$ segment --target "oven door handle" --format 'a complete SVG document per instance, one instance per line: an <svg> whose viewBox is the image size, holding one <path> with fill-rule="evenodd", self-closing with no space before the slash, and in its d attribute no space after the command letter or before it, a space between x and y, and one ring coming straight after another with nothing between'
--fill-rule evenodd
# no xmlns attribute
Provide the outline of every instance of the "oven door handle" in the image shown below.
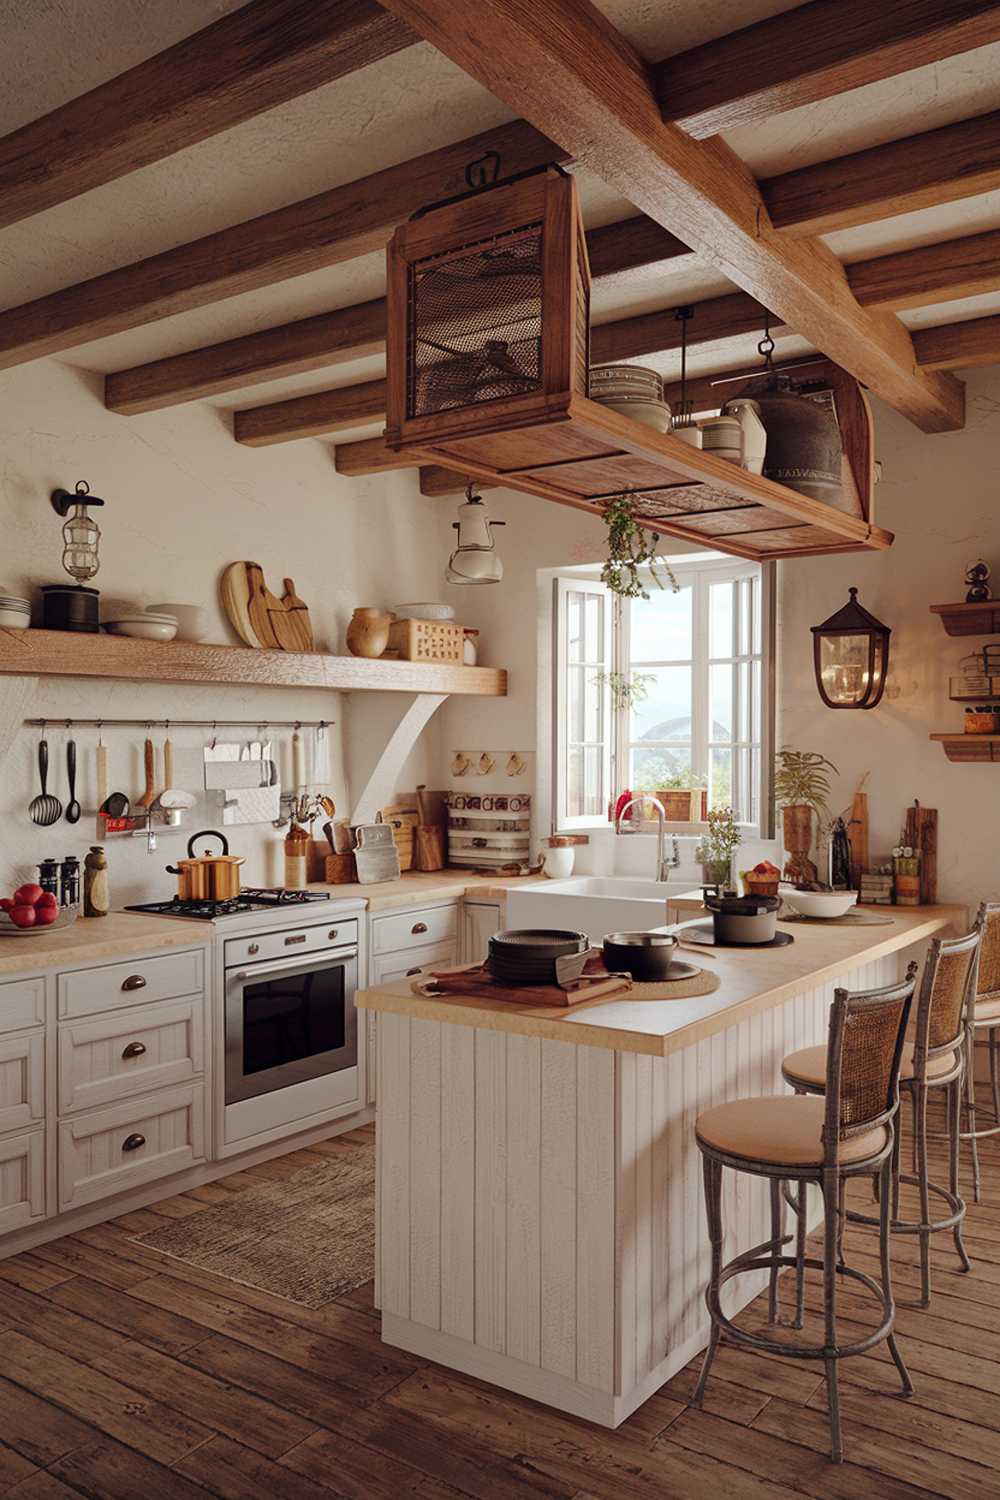
<svg viewBox="0 0 1000 1500"><path fill-rule="evenodd" d="M329 960L333 963L344 963L354 960L358 957L358 948L351 949L338 949L333 953L325 954L321 951L308 956L304 955L278 963L262 965L229 973L226 977L241 983L266 981L269 977L281 975L328 965L322 960Z"/></svg>

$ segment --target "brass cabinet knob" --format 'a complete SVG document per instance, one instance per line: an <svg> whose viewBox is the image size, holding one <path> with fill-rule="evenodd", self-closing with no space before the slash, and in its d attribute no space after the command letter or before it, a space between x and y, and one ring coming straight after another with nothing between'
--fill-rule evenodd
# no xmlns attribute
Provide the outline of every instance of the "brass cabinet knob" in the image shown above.
<svg viewBox="0 0 1000 1500"><path fill-rule="evenodd" d="M142 975L136 974L130 976L123 981L121 988L125 992L138 990L145 987L147 982Z"/></svg>
<svg viewBox="0 0 1000 1500"><path fill-rule="evenodd" d="M140 1148L146 1144L146 1137L138 1133L128 1135L122 1145L122 1152L131 1152Z"/></svg>
<svg viewBox="0 0 1000 1500"><path fill-rule="evenodd" d="M146 1045L141 1041L136 1040L129 1043L125 1046L121 1055L123 1059L129 1059L139 1057L145 1054L147 1050Z"/></svg>
<svg viewBox="0 0 1000 1500"><path fill-rule="evenodd" d="M416 935L426 933L428 930L427 924L423 922L416 922L411 929L411 934Z"/></svg>

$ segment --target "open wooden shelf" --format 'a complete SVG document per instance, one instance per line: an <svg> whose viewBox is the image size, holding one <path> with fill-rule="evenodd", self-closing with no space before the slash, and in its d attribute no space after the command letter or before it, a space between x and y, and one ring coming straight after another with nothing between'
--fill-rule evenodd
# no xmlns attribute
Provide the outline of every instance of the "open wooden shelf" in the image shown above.
<svg viewBox="0 0 1000 1500"><path fill-rule="evenodd" d="M963 602L928 606L931 612L938 615L947 634L953 636L979 635L1000 633L1000 599L978 602Z"/></svg>
<svg viewBox="0 0 1000 1500"><path fill-rule="evenodd" d="M948 759L957 762L977 762L1000 761L1000 735L953 733L932 733L929 739L941 743Z"/></svg>
<svg viewBox="0 0 1000 1500"><path fill-rule="evenodd" d="M540 420L536 411L503 430L486 430L496 419L485 405L461 436L406 449L414 462L439 465L599 515L609 499L626 491L634 495L638 517L651 529L755 561L890 547L893 536L861 515L829 506L686 444L675 435L659 433L586 398L573 395Z"/></svg>
<svg viewBox="0 0 1000 1500"><path fill-rule="evenodd" d="M0 629L0 675L47 675L121 679L137 681L309 688L350 691L369 690L416 693L503 696L507 690L507 674L503 669L301 653L183 642L156 643L102 634L77 634L57 631Z"/></svg>

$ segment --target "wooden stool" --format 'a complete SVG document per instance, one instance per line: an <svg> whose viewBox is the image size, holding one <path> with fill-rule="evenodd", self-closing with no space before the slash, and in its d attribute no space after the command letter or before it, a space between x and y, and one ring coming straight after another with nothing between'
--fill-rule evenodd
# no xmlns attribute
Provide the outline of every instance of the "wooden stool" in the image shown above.
<svg viewBox="0 0 1000 1500"><path fill-rule="evenodd" d="M959 1191L959 1140L962 1081L965 1067L967 1025L976 979L980 937L977 929L963 938L931 940L920 989L914 1039L903 1044L899 1087L911 1098L913 1121L913 1174L901 1175L898 1132L893 1156L891 1231L920 1236L921 1307L930 1305L930 1237L934 1233L951 1228L963 1272L972 1268L962 1240L961 1223L967 1207ZM931 1089L947 1090L949 1157L949 1180L947 1188L929 1180L927 1106ZM825 1048L809 1048L786 1057L781 1074L799 1096L825 1093ZM920 1220L899 1218L899 1189L902 1182L917 1188L920 1196ZM947 1212L939 1219L931 1218L931 1193L944 1200ZM852 1210L845 1216L852 1222L874 1225L882 1220ZM796 1308L801 1308L802 1280L800 1272ZM915 975L917 964L909 965L908 979ZM800 1243L804 1233L799 1212Z"/></svg>
<svg viewBox="0 0 1000 1500"><path fill-rule="evenodd" d="M978 1147L978 1140L1000 1133L1000 1069L997 1062L1000 1057L1000 912L1000 903L982 902L977 915L976 928L981 934L981 943L976 991L969 1020L966 1077L966 1105L968 1129L961 1132L961 1139L971 1142L975 1203L981 1199L981 1177ZM978 1030L985 1030L988 1036L992 1107L992 1124L981 1128L977 1127L977 1116L974 1056L975 1037Z"/></svg>
<svg viewBox="0 0 1000 1500"><path fill-rule="evenodd" d="M852 994L838 987L831 1007L824 1099L789 1095L741 1100L709 1110L696 1119L696 1138L703 1157L706 1205L712 1257L706 1300L711 1320L710 1340L693 1402L700 1404L721 1336L739 1346L798 1359L822 1360L825 1364L833 1460L842 1460L838 1388L838 1360L863 1353L886 1338L906 1396L914 1389L893 1334L894 1314L889 1265L889 1206L902 1048L915 982L912 976L894 986ZM725 1283L741 1272L764 1269L773 1275L768 1321L776 1321L775 1278L780 1268L801 1265L823 1270L825 1334L823 1345L798 1345L748 1332L734 1325L721 1309L720 1292ZM881 1282L844 1264L838 1252L840 1215L846 1178L877 1173L881 1177L880 1220ZM723 1265L722 1173L724 1167L770 1180L772 1238ZM785 1181L798 1182L800 1202L810 1182L822 1189L825 1209L825 1235L823 1259L784 1255L781 1189ZM838 1344L836 1308L837 1275L849 1276L861 1282L881 1303L882 1318L877 1330L849 1344Z"/></svg>

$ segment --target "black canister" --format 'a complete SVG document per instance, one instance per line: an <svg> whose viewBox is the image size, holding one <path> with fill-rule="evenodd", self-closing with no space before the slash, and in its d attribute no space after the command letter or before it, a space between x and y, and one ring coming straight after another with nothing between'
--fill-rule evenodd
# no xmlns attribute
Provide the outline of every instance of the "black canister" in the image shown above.
<svg viewBox="0 0 1000 1500"><path fill-rule="evenodd" d="M42 860L38 867L38 883L43 891L50 893L58 898L60 891L60 866L59 861L53 858Z"/></svg>
<svg viewBox="0 0 1000 1500"><path fill-rule="evenodd" d="M43 628L53 630L61 630L85 633L97 633L100 627L99 608L99 590L90 587L55 584L42 587L43 605Z"/></svg>
<svg viewBox="0 0 1000 1500"><path fill-rule="evenodd" d="M64 907L79 904L80 896L80 862L77 856L66 856L61 864L60 905Z"/></svg>

